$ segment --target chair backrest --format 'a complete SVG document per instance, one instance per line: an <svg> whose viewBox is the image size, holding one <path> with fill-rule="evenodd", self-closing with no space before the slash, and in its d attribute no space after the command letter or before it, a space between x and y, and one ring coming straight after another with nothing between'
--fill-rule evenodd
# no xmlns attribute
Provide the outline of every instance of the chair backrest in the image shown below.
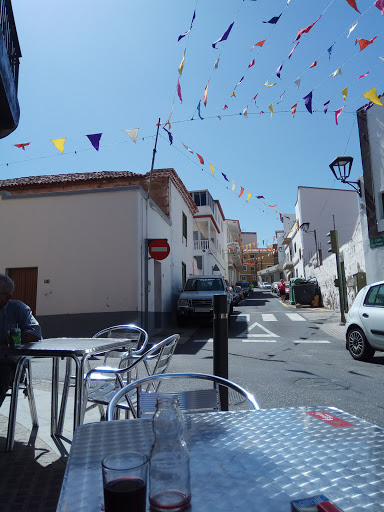
<svg viewBox="0 0 384 512"><path fill-rule="evenodd" d="M175 395L179 398L180 409L189 412L216 411L220 411L220 405L219 386L225 387L246 399L253 409L259 410L259 406L254 396L242 387L231 381L214 375L197 373L170 373L166 374L154 375L133 382L119 390L111 400L108 406L107 413L107 421L114 419L114 411L120 400L125 397L129 403L134 417L140 417L144 414L149 413L154 414L156 403L158 396ZM181 379L188 380L193 379L209 381L214 385L209 389L204 389L180 391L174 391L161 393L155 392L148 392L148 385L167 380ZM133 407L133 401L136 401L136 412Z"/></svg>
<svg viewBox="0 0 384 512"><path fill-rule="evenodd" d="M121 358L124 360L132 356L139 356L144 353L148 342L148 335L145 330L133 324L126 324L124 325L116 325L103 329L91 337L96 338L128 338L132 339L132 343L128 352L124 350L117 350L109 352L106 356L106 358ZM124 366L124 364L120 364L119 366ZM122 356L122 352L126 353Z"/></svg>

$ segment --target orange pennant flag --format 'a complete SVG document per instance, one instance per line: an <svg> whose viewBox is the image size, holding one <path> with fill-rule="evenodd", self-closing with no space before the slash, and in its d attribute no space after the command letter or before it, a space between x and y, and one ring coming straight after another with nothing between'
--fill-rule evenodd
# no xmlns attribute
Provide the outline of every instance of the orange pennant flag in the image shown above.
<svg viewBox="0 0 384 512"><path fill-rule="evenodd" d="M369 45L373 43L373 41L379 36L376 36L370 40L363 39L359 38L355 40L355 46L358 42L360 47L360 51L361 51L367 47Z"/></svg>
<svg viewBox="0 0 384 512"><path fill-rule="evenodd" d="M295 105L291 107L291 110L293 118L295 117L295 115L297 107L297 102Z"/></svg>
<svg viewBox="0 0 384 512"><path fill-rule="evenodd" d="M241 186L241 191L238 197L239 199L241 197L244 192L244 188L242 187Z"/></svg>
<svg viewBox="0 0 384 512"><path fill-rule="evenodd" d="M308 67L312 68L316 66L317 66L317 61L315 61Z"/></svg>
<svg viewBox="0 0 384 512"><path fill-rule="evenodd" d="M200 156L197 152L196 154L198 157L201 164L204 165L204 160L202 156Z"/></svg>
<svg viewBox="0 0 384 512"><path fill-rule="evenodd" d="M206 108L207 102L207 97L209 84L209 80L208 82L205 89L204 96L204 105Z"/></svg>
<svg viewBox="0 0 384 512"><path fill-rule="evenodd" d="M263 46L266 40L263 40L259 42L254 45L251 49L251 52L256 46L261 47Z"/></svg>

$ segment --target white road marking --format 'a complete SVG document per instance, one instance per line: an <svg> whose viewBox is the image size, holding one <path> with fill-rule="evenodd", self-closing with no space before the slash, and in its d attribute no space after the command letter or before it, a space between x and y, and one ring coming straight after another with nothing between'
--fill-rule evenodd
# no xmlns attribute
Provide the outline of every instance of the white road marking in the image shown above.
<svg viewBox="0 0 384 512"><path fill-rule="evenodd" d="M200 343L208 343L206 342L210 343L213 342L213 338L208 338L210 339L197 339L193 340L193 342Z"/></svg>
<svg viewBox="0 0 384 512"><path fill-rule="evenodd" d="M272 332L257 322L254 322L249 328L237 336L237 338L241 338L260 337L265 337L277 338L281 337L277 335ZM250 332L256 327L257 327L261 329L265 333L257 334L250 334Z"/></svg>
<svg viewBox="0 0 384 512"><path fill-rule="evenodd" d="M291 319L289 320L296 321L305 321L307 320L300 315L296 313L286 313L286 316Z"/></svg>
<svg viewBox="0 0 384 512"><path fill-rule="evenodd" d="M328 344L331 342L327 340L294 340L293 343L296 344L300 344L304 343L311 344Z"/></svg>
<svg viewBox="0 0 384 512"><path fill-rule="evenodd" d="M252 339L243 339L242 342L247 343L276 343L276 340L270 340Z"/></svg>
<svg viewBox="0 0 384 512"><path fill-rule="evenodd" d="M262 314L262 320L266 322L275 321L277 321L277 319L274 314Z"/></svg>

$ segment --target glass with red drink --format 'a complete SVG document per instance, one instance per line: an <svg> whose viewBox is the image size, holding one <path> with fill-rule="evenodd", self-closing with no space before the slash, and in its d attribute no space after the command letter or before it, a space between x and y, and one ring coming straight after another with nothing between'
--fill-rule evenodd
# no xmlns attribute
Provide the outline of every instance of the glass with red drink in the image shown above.
<svg viewBox="0 0 384 512"><path fill-rule="evenodd" d="M102 467L104 491L105 512L125 512L129 510L131 512L145 512L146 508L146 497L148 466L148 458L145 454L138 452L122 452L106 457L102 462Z"/></svg>

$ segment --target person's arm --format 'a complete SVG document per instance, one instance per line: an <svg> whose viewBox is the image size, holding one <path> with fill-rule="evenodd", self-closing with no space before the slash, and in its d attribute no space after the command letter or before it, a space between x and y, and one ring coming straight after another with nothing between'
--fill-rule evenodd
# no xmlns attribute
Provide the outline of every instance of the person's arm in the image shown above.
<svg viewBox="0 0 384 512"><path fill-rule="evenodd" d="M30 308L26 305L22 303L23 305L23 309L21 313L21 320L19 326L21 330L21 342L26 343L38 341L42 338L41 330L40 326L37 321L34 317Z"/></svg>
<svg viewBox="0 0 384 512"><path fill-rule="evenodd" d="M40 337L35 335L35 334L28 332L22 332L21 335L21 341L22 343L26 343L38 341L41 339Z"/></svg>

